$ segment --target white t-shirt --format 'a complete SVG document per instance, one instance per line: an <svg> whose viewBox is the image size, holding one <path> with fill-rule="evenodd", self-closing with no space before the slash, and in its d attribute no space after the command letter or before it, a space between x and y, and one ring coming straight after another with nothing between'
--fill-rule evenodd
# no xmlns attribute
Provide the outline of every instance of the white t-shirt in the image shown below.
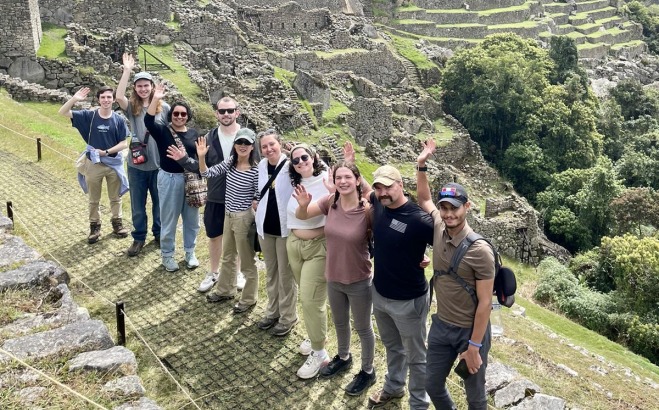
<svg viewBox="0 0 659 410"><path fill-rule="evenodd" d="M325 226L326 215L322 215L305 220L296 219L295 212L298 206L297 200L292 195L287 205L287 227L290 229L312 229ZM307 178L302 178L301 183L312 196L312 203L322 199L325 199L329 193L322 180L328 178L328 171L323 171L320 175Z"/></svg>

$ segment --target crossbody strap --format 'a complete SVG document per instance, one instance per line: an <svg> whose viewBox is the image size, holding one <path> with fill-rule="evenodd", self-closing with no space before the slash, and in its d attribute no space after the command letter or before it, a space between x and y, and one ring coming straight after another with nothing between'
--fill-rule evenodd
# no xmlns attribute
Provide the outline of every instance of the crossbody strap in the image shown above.
<svg viewBox="0 0 659 410"><path fill-rule="evenodd" d="M277 167L267 182L261 190L259 200L265 195L265 193L269 188L281 169L284 165L286 162L286 160L283 160Z"/></svg>

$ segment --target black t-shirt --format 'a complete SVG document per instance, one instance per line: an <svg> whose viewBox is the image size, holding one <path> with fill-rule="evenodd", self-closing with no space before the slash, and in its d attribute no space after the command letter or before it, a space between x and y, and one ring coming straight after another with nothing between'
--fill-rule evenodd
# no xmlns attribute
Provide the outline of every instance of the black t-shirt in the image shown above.
<svg viewBox="0 0 659 410"><path fill-rule="evenodd" d="M426 293L428 289L428 284L425 278L424 271L420 266L427 245L433 245L433 221L431 216L425 212L416 204L410 201L395 209L384 207L375 197L374 192L371 196L373 219L374 253L374 276L373 283L378 293L384 297L397 300L409 300L417 298Z"/></svg>
<svg viewBox="0 0 659 410"><path fill-rule="evenodd" d="M165 171L171 173L184 173L184 168L174 160L167 157L167 147L171 145L177 146L175 141L168 126L155 122L155 117L147 113L144 120L145 124L153 139L156 141L160 158L160 168ZM199 135L195 129L188 128L186 132L177 132L178 136L181 140L189 157L197 159L195 142Z"/></svg>
<svg viewBox="0 0 659 410"><path fill-rule="evenodd" d="M269 187L267 192L268 198L265 216L263 226L264 233L275 236L281 236L281 227L278 206L273 182ZM269 180L277 167L277 164L273 165L267 163L268 178Z"/></svg>

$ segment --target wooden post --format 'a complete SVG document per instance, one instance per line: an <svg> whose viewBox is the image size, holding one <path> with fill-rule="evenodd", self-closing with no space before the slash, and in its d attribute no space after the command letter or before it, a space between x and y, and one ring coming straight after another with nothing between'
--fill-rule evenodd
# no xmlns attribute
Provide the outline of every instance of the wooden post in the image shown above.
<svg viewBox="0 0 659 410"><path fill-rule="evenodd" d="M116 307L117 332L117 337L118 335L117 341L118 345L125 346L126 342L125 320L124 313L124 301L117 301L115 305Z"/></svg>

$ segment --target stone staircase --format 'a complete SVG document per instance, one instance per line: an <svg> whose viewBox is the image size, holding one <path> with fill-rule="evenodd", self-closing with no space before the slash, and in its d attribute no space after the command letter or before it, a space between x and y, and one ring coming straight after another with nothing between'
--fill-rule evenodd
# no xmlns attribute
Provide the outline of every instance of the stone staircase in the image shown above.
<svg viewBox="0 0 659 410"><path fill-rule="evenodd" d="M300 109L298 114L304 123L307 128L312 129L318 129L312 118L310 114L304 109ZM301 104L298 97L297 93L291 88L286 88L286 96L288 97L292 104L301 108Z"/></svg>
<svg viewBox="0 0 659 410"><path fill-rule="evenodd" d="M552 35L567 35L575 40L581 58L602 58L609 54L635 55L644 51L641 26L628 20L622 16L610 0L577 0L573 3L561 3L550 0L447 0L443 1L429 0L413 0L413 4L397 8L394 13L394 19L387 23L397 35L419 38L450 48L475 45L489 35L496 33L512 32L526 38L535 38L547 41Z"/></svg>

